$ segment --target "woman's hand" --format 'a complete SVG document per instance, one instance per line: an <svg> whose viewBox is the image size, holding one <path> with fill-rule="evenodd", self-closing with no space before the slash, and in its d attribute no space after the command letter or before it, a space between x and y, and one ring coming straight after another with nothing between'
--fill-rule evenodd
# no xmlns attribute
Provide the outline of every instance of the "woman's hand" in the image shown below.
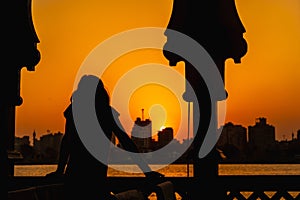
<svg viewBox="0 0 300 200"><path fill-rule="evenodd" d="M162 181L165 176L162 174L158 172L154 171L149 171L151 172L146 172L144 173L149 182L153 183L154 184L158 184L156 183L162 182Z"/></svg>
<svg viewBox="0 0 300 200"><path fill-rule="evenodd" d="M64 174L63 173L58 171L53 171L55 172L51 172L47 174L46 175L47 178L60 178L64 176Z"/></svg>

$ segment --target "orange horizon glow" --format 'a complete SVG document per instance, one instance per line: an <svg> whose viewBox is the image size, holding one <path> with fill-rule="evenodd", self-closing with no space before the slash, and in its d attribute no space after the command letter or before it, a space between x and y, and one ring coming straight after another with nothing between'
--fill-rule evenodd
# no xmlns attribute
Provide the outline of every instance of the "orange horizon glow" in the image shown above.
<svg viewBox="0 0 300 200"><path fill-rule="evenodd" d="M21 95L24 101L22 105L17 107L16 118L16 136L32 135L34 129L38 137L44 134L49 130L54 133L59 131L64 133L64 123L63 112L69 104L76 75L81 65L92 50L99 44L117 33L136 28L147 27L166 27L172 12L172 0L166 0L154 1L150 0L102 1L90 0L86 1L54 0L33 0L33 18L36 31L40 40L38 47L41 53L41 61L36 67L36 72L29 72L24 69L21 76ZM300 95L298 91L300 87L300 2L296 0L286 1L256 0L250 1L236 0L237 8L241 19L246 29L244 36L248 43L248 52L242 59L242 64L234 64L232 60L227 60L225 70L225 87L229 94L226 104L226 122L232 122L247 127L254 124L257 117L266 117L268 123L276 127L276 139L281 140L284 136L291 139L291 134L300 129ZM184 91L184 82L177 81L178 91L174 92L169 88L153 84L149 84L138 88L129 99L124 99L129 102L124 107L118 104L119 99L112 98L112 103L120 113L120 119L129 135L135 118L141 116L141 108L145 109L145 118L149 118L154 121L153 132L158 131L162 126L174 128L175 132L187 130L187 103L178 98ZM152 63L160 64L184 75L184 66L181 62L175 67L169 67L167 62L160 50L144 50L130 53L114 61L102 77L108 91L112 94L119 79L129 70L137 66ZM182 120L181 115L186 117ZM181 121L183 125L180 130Z"/></svg>

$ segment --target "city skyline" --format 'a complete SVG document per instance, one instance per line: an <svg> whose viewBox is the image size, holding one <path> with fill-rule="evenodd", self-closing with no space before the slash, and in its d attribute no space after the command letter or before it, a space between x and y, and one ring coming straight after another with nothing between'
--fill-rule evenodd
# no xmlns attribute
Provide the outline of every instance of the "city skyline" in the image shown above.
<svg viewBox="0 0 300 200"><path fill-rule="evenodd" d="M20 138L25 137L27 137L32 138L30 141L32 142L33 140L33 133L37 139L46 135L52 134L55 133L60 133L64 134L64 132L59 130L57 131L51 131L51 129L47 129L44 133L37 134L37 133L34 128L31 134L18 136L16 133L16 137ZM267 122L267 125L274 127L275 139L277 141L289 141L293 139L293 137L295 137L300 130L300 128L288 134L281 138L276 137L276 126ZM244 125L238 123L230 122L230 121L225 123L219 127L219 129L229 124L232 124L236 126L240 126L246 129L247 135L248 133L248 128L251 127L255 126L259 119L266 119L266 122L268 119L266 118L261 116L254 119L252 124ZM151 132L152 135L151 136L152 139L157 139L157 134L163 130L164 129L168 128L172 128L173 130L173 127L167 126L162 126L160 130L154 131ZM148 118L144 118L144 119L140 117L136 117L136 120L132 123L134 124L139 120L145 123L146 122L150 122L151 126L150 127L151 131L152 121ZM183 138L179 139L176 138L176 134L174 132L174 139L178 140L181 144L184 140L187 140L187 138ZM132 137L132 130L133 130L135 125L133 125L132 129L129 133L128 131L130 137ZM194 138L191 135L190 139ZM145 136L141 137L144 138L145 138ZM138 137L138 135L135 136Z"/></svg>
<svg viewBox="0 0 300 200"><path fill-rule="evenodd" d="M216 146L219 151L222 158L219 162L224 163L291 163L299 163L300 147L299 149L300 139L300 129L293 136L291 140L276 141L275 136L275 127L267 123L267 118L261 117L255 120L255 125L246 127L229 122L224 125L221 135L217 142ZM158 139L155 141L151 134L151 121L148 119L143 120L137 117L132 133L136 136L131 136L131 138L141 153L147 153L156 151L167 145L169 146L163 157L161 154L159 158L153 158L152 162L160 162L164 158L173 159L176 154L176 163L184 163L187 159L185 152L185 148L190 145L193 139L180 141L175 138L172 127L166 127L157 133ZM18 152L20 156L19 163L53 163L57 162L58 154L63 133L59 132L55 134L48 130L47 134L43 135L38 139L33 131L33 141L31 145L29 136L15 137L15 152ZM116 154L111 159L111 163L131 162L130 158L126 158L118 156L118 149L112 149ZM121 144L111 141L120 148L122 148Z"/></svg>

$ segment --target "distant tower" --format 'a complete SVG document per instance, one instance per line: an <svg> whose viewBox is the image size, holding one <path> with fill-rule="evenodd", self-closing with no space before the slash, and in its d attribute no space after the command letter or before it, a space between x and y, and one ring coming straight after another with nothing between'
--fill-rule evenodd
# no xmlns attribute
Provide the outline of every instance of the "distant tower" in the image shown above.
<svg viewBox="0 0 300 200"><path fill-rule="evenodd" d="M35 146L36 140L36 133L34 129L33 136L33 148Z"/></svg>
<svg viewBox="0 0 300 200"><path fill-rule="evenodd" d="M142 109L142 121L144 121L144 109Z"/></svg>

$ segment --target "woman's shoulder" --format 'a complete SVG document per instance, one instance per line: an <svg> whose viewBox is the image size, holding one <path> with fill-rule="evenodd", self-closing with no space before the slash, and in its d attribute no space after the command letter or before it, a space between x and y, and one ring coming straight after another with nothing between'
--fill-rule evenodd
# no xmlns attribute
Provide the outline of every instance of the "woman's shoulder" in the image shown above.
<svg viewBox="0 0 300 200"><path fill-rule="evenodd" d="M69 104L67 108L65 109L63 113L64 117L66 117L66 118L72 115L72 104Z"/></svg>

